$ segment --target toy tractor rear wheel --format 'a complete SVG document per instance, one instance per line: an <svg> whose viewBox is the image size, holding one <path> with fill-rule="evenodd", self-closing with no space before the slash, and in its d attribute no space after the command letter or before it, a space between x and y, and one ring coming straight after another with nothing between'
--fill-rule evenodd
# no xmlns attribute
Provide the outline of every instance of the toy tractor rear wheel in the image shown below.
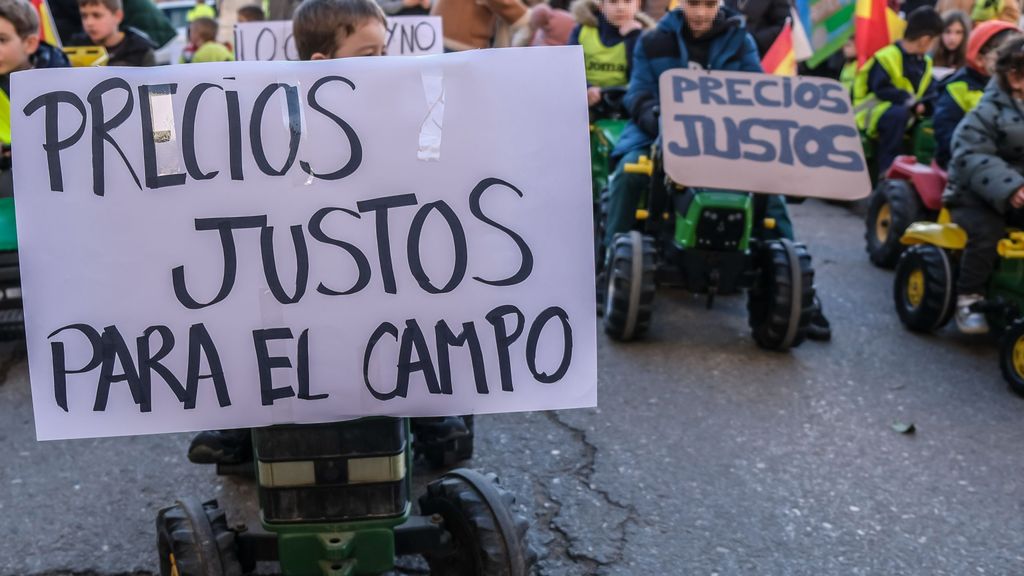
<svg viewBox="0 0 1024 576"><path fill-rule="evenodd" d="M240 576L243 572L236 550L236 534L228 528L224 511L220 509L215 499L202 503L195 499L179 500L174 506L160 510L157 519L158 547L161 576Z"/></svg>
<svg viewBox="0 0 1024 576"><path fill-rule="evenodd" d="M955 306L955 269L948 253L937 246L923 244L913 246L904 252L897 264L894 285L894 299L898 315L905 326L913 332L931 332L944 326L951 319Z"/></svg>
<svg viewBox="0 0 1024 576"><path fill-rule="evenodd" d="M607 286L605 296L604 325L606 333L616 340L628 341L643 335L649 327L655 293L656 252L653 238L643 235L636 230L628 233L616 235L608 249L606 264Z"/></svg>
<svg viewBox="0 0 1024 576"><path fill-rule="evenodd" d="M802 343L815 308L814 299L814 273L810 255L804 245L784 239L765 242L758 255L759 279L748 295L749 324L752 329L754 340L761 348L779 351L785 351Z"/></svg>
<svg viewBox="0 0 1024 576"><path fill-rule="evenodd" d="M499 486L497 477L465 469L456 469L429 483L426 494L419 499L421 513L427 515L440 515L445 528L453 537L453 551L445 555L425 555L432 576L472 576L481 574L509 576L528 576L537 557L536 551L530 546L527 537L528 521L512 509L516 498Z"/></svg>
<svg viewBox="0 0 1024 576"><path fill-rule="evenodd" d="M1018 320L1008 327L1001 337L1000 350L1000 365L1003 376L1012 391L1020 396L1024 396L1024 320Z"/></svg>
<svg viewBox="0 0 1024 576"><path fill-rule="evenodd" d="M923 218L925 211L920 199L908 181L895 179L886 179L881 182L870 199L866 219L866 248L872 262L879 267L890 269L894 267L904 249L900 239L910 224Z"/></svg>

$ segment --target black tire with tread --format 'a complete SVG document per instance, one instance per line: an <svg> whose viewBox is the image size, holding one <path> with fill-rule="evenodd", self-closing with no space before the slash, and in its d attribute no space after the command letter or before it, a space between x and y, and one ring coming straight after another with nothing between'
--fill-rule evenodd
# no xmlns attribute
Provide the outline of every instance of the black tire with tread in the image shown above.
<svg viewBox="0 0 1024 576"><path fill-rule="evenodd" d="M762 348L781 352L800 345L805 339L808 326L814 312L814 271L809 253L804 245L786 240L774 240L763 243L757 255L758 280L748 294L749 323L755 343ZM794 283L794 269L798 265L798 283ZM794 305L800 308L794 311Z"/></svg>
<svg viewBox="0 0 1024 576"><path fill-rule="evenodd" d="M200 504L196 499L179 500L175 505L161 510L157 518L158 550L160 558L160 576L171 576L174 572L171 566L176 566L178 576L240 576L243 572L236 550L236 535L228 527L225 513L214 499Z"/></svg>
<svg viewBox="0 0 1024 576"><path fill-rule="evenodd" d="M934 245L922 244L912 246L903 253L898 262L895 273L893 295L897 312L902 323L911 331L926 333L934 331L948 323L955 310L955 281L956 271L952 260L946 251ZM914 306L908 301L907 284L913 271L919 270L923 273L924 292L920 305Z"/></svg>
<svg viewBox="0 0 1024 576"><path fill-rule="evenodd" d="M918 195L909 181L897 179L886 179L881 181L869 200L867 214L865 220L866 228L865 233L866 249L873 264L882 268L891 269L896 265L905 247L899 240L910 224L925 218L926 211ZM884 242L877 236L877 222L881 208L887 204L890 209L890 221L887 236Z"/></svg>
<svg viewBox="0 0 1024 576"><path fill-rule="evenodd" d="M603 317L605 332L614 339L622 341L630 341L644 334L649 327L656 288L655 278L656 270L656 251L654 239L637 231L616 235L608 248L604 273L608 276ZM636 268L640 270L639 276L634 274L634 252L639 254L642 260Z"/></svg>
<svg viewBox="0 0 1024 576"><path fill-rule="evenodd" d="M443 519L445 528L451 533L454 541L454 552L443 556L425 555L432 576L525 576L530 575L538 554L529 543L527 533L529 525L526 518L514 511L515 498L513 494L501 488L497 477L492 474L484 475L469 469L457 469L446 474L428 484L427 491L419 500L420 512L426 515L439 514Z"/></svg>

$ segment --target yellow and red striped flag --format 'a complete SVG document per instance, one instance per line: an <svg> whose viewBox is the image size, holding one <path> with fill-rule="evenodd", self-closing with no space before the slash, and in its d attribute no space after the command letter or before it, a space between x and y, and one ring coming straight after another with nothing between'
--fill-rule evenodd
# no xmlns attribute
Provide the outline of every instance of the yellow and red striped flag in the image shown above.
<svg viewBox="0 0 1024 576"><path fill-rule="evenodd" d="M31 0L31 2L36 9L39 15L40 27L40 40L59 48L62 45L47 2L46 0Z"/></svg>
<svg viewBox="0 0 1024 576"><path fill-rule="evenodd" d="M855 11L855 43L859 68L879 50L891 43L886 0L857 0Z"/></svg>
<svg viewBox="0 0 1024 576"><path fill-rule="evenodd" d="M767 73L785 76L796 76L796 56L794 48L793 33L791 22L788 18L786 23L774 42L765 54L761 62L763 70Z"/></svg>

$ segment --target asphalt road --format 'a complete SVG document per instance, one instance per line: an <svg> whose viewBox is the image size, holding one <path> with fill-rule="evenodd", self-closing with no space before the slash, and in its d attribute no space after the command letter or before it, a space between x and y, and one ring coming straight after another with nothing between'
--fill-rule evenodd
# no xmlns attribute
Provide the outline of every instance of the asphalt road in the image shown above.
<svg viewBox="0 0 1024 576"><path fill-rule="evenodd" d="M825 306L836 332L831 344L806 343L790 355L758 351L749 336L743 299L721 297L713 311L704 310L704 301L681 293L659 292L652 329L646 341L621 346L599 336L599 409L480 417L476 454L472 466L498 473L532 522L531 537L543 551L538 573L552 575L619 574L915 575L1024 574L1024 401L1010 393L1000 378L993 341L960 337L950 328L931 338L904 332L892 308L891 273L871 267L863 251L862 221L845 208L812 202L793 208L799 237L810 245ZM184 456L188 435L36 443L22 343L0 348L0 576L147 574L156 571L154 521L157 510L180 496L218 497L234 522L255 518L254 487L248 482L215 476L211 469L189 464ZM914 423L915 434L899 434L893 423ZM417 469L420 484L428 473Z"/></svg>

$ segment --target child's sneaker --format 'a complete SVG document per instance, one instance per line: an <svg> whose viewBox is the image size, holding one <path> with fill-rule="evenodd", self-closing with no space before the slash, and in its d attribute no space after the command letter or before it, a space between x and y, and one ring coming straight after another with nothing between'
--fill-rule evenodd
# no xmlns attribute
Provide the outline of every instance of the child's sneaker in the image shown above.
<svg viewBox="0 0 1024 576"><path fill-rule="evenodd" d="M955 314L955 318L957 326L960 332L964 334L985 334L989 332L989 328L984 313L972 310L973 305L982 301L984 297L976 294L958 295Z"/></svg>

